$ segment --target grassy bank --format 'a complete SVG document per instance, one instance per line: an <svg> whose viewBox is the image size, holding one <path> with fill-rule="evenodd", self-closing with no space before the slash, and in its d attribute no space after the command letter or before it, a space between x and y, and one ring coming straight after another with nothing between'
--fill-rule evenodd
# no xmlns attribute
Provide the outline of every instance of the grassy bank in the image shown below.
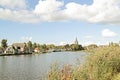
<svg viewBox="0 0 120 80"><path fill-rule="evenodd" d="M47 80L120 80L120 47L103 47L105 48L100 48L94 49L90 51L91 55L90 53L87 58L86 63L81 66L81 65L76 68L72 67L74 66L68 65L64 65L62 69L58 68L58 65L53 65L53 67L51 67L51 69L49 73L48 72Z"/></svg>

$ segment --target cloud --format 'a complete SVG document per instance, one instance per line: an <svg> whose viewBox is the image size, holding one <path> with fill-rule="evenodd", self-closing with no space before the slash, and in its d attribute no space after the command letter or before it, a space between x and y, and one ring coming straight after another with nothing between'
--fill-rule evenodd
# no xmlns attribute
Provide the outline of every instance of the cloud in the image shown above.
<svg viewBox="0 0 120 80"><path fill-rule="evenodd" d="M82 5L75 3L68 3L66 6L66 10L65 10L67 15L71 18L77 20L83 20L94 23L108 23L113 24L111 23L116 24L120 22L119 16L120 18L120 1L118 0L93 0L93 4L91 5Z"/></svg>
<svg viewBox="0 0 120 80"><path fill-rule="evenodd" d="M0 6L7 8L15 9L19 8L20 9L25 9L27 7L26 2L25 0L18 0L20 1L16 0L0 0Z"/></svg>
<svg viewBox="0 0 120 80"><path fill-rule="evenodd" d="M59 1L53 0L43 0L45 1L40 0L38 4L36 6L34 12L41 15L44 15L52 13L53 15L53 13L58 11L59 9L59 7L63 6L63 3Z"/></svg>
<svg viewBox="0 0 120 80"><path fill-rule="evenodd" d="M35 7L35 8L33 12L38 15L45 21L51 21L64 20L64 18L62 18L66 16L65 15L62 14L64 13L61 9L61 7L65 4L63 2L55 0L39 0L39 2ZM62 15L64 16L62 17L61 18Z"/></svg>
<svg viewBox="0 0 120 80"><path fill-rule="evenodd" d="M87 4L83 5L77 3L71 2L69 2L69 3L65 5L65 9L61 9L62 5L63 7L63 2L58 1L54 0L46 0L44 1L40 0L38 5L36 5L36 7L34 11L37 14L41 16L47 21L47 20L50 21L50 20L52 21L56 21L56 19L59 20L77 20L81 21L82 20L93 23L104 23L115 24L119 24L120 20L119 18L120 16L120 0L93 0L93 4L91 5L85 5Z"/></svg>
<svg viewBox="0 0 120 80"><path fill-rule="evenodd" d="M24 0L19 0L21 1L15 0L0 0L0 19L13 21L17 22L15 21L19 22L26 23L34 23L41 22L40 18L31 11L27 10L27 8L26 1Z"/></svg>
<svg viewBox="0 0 120 80"><path fill-rule="evenodd" d="M26 10L19 11L7 9L4 9L0 8L0 19L7 20L17 21L25 23L35 23L40 22L40 19L35 15L31 12Z"/></svg>
<svg viewBox="0 0 120 80"><path fill-rule="evenodd" d="M114 37L118 35L118 34L108 29L104 29L102 32L102 37L106 38L107 37Z"/></svg>
<svg viewBox="0 0 120 80"><path fill-rule="evenodd" d="M65 2L58 0L39 0L39 2L35 7L35 9L31 10L29 10L25 0L19 0L21 1L15 0L1 0L0 3L0 19L10 20L28 23L33 23L45 21L66 21L73 20L82 21L86 21L92 23L97 23L114 24L120 24L120 0L93 0L93 3L90 5L85 4L83 5L74 2L70 2L66 4L63 3Z"/></svg>

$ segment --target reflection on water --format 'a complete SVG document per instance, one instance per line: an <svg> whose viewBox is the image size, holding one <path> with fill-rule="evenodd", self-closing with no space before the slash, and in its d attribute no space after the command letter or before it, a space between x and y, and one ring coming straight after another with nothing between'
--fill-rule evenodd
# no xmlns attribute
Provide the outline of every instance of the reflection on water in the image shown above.
<svg viewBox="0 0 120 80"><path fill-rule="evenodd" d="M61 65L68 64L76 65L77 62L81 62L80 63L84 61L85 59L86 54L82 52L58 52L56 53L40 54L31 55L27 55L13 56L0 56L0 80L39 80L41 79L43 75L47 74L48 70L49 72L50 65L56 62Z"/></svg>

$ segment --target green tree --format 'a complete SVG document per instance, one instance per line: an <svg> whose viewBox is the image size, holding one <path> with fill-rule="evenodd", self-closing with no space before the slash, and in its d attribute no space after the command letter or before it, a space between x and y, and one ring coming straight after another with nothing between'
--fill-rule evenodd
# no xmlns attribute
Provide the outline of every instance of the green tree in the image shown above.
<svg viewBox="0 0 120 80"><path fill-rule="evenodd" d="M28 43L27 41L27 46L28 48L32 48L32 42L30 40Z"/></svg>
<svg viewBox="0 0 120 80"><path fill-rule="evenodd" d="M53 44L51 44L46 46L48 47L46 48L51 49L55 49L55 45Z"/></svg>
<svg viewBox="0 0 120 80"><path fill-rule="evenodd" d="M37 43L33 43L32 47L33 47L34 50L37 46Z"/></svg>
<svg viewBox="0 0 120 80"><path fill-rule="evenodd" d="M70 46L71 45L67 44L65 46L64 44L64 48L66 51L70 50Z"/></svg>
<svg viewBox="0 0 120 80"><path fill-rule="evenodd" d="M30 54L33 50L32 47L32 42L30 41L27 42L27 47L29 51Z"/></svg>
<svg viewBox="0 0 120 80"><path fill-rule="evenodd" d="M2 48L4 48L4 50L7 46L7 39L2 39L1 44Z"/></svg>
<svg viewBox="0 0 120 80"><path fill-rule="evenodd" d="M48 49L45 43L44 45L43 43L42 47L45 51L46 50Z"/></svg>
<svg viewBox="0 0 120 80"><path fill-rule="evenodd" d="M72 44L70 45L72 50L75 51L79 49L79 45L76 44Z"/></svg>
<svg viewBox="0 0 120 80"><path fill-rule="evenodd" d="M71 50L76 51L85 49L81 46L83 45L73 44L72 44L70 45L71 49Z"/></svg>

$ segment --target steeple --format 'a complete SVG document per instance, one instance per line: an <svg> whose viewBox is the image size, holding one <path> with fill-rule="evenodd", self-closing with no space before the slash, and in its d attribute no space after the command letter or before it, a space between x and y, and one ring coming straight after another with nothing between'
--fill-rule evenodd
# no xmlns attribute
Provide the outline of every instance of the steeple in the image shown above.
<svg viewBox="0 0 120 80"><path fill-rule="evenodd" d="M75 44L79 44L76 36Z"/></svg>

